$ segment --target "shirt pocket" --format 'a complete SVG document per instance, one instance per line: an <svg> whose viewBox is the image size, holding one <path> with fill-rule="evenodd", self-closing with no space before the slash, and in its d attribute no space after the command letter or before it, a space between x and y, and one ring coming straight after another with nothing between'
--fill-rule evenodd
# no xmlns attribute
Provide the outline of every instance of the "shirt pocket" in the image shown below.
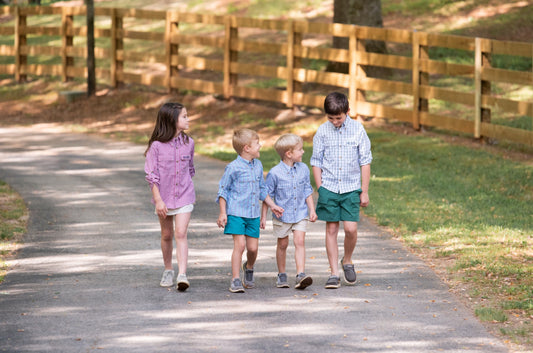
<svg viewBox="0 0 533 353"><path fill-rule="evenodd" d="M182 172L188 172L190 164L191 159L191 155L184 155L180 156L179 170Z"/></svg>

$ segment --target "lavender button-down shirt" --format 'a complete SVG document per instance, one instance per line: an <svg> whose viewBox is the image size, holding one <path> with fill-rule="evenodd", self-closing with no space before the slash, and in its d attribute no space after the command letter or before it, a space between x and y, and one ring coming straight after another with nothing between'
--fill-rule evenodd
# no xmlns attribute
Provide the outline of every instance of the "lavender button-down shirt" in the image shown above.
<svg viewBox="0 0 533 353"><path fill-rule="evenodd" d="M190 138L186 145L180 135L168 142L164 143L157 141L153 142L146 156L145 165L146 180L150 185L150 189L155 185L158 187L161 197L168 209L176 209L195 202L195 193L192 178L195 174L195 170L193 162L194 152L194 141ZM153 199L151 203L155 203Z"/></svg>

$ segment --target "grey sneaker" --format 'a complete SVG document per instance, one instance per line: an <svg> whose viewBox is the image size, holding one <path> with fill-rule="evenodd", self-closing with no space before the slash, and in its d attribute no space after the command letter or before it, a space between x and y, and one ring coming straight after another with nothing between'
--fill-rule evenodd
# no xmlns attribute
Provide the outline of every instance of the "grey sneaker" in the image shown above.
<svg viewBox="0 0 533 353"><path fill-rule="evenodd" d="M172 270L165 270L163 273L160 283L160 286L163 287L170 287L173 285L174 271Z"/></svg>
<svg viewBox="0 0 533 353"><path fill-rule="evenodd" d="M343 262L341 259L341 265L343 269L344 278L347 284L350 285L354 285L356 282L356 275L353 264L343 264Z"/></svg>
<svg viewBox="0 0 533 353"><path fill-rule="evenodd" d="M328 279L325 286L326 289L336 289L340 287L340 278L332 275Z"/></svg>
<svg viewBox="0 0 533 353"><path fill-rule="evenodd" d="M179 291L184 291L188 289L190 285L189 280L188 282L186 274L179 274L176 279L177 284L176 289Z"/></svg>
<svg viewBox="0 0 533 353"><path fill-rule="evenodd" d="M277 288L288 288L290 287L287 280L287 274L285 273L278 273L277 278L276 284Z"/></svg>
<svg viewBox="0 0 533 353"><path fill-rule="evenodd" d="M241 281L240 278L236 278L231 281L231 285L230 286L229 291L233 293L244 293L245 291Z"/></svg>
<svg viewBox="0 0 533 353"><path fill-rule="evenodd" d="M295 288L298 289L302 290L309 286L313 283L311 276L309 276L302 272L296 276L296 283Z"/></svg>
<svg viewBox="0 0 533 353"><path fill-rule="evenodd" d="M242 268L244 275L243 285L244 287L249 289L254 288L254 270L252 269L248 269L247 266L247 261L245 261L242 266Z"/></svg>

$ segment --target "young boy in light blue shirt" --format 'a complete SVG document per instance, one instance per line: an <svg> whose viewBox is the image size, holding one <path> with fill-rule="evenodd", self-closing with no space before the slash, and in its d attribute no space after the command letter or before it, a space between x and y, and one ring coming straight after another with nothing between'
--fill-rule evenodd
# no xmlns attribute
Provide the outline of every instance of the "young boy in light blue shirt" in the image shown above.
<svg viewBox="0 0 533 353"><path fill-rule="evenodd" d="M261 213L260 204L260 199L270 207L276 215L281 216L284 210L275 204L267 194L263 174L263 166L259 159L260 151L259 135L254 131L249 129L234 130L233 141L234 150L239 154L237 158L226 166L225 171L220 181L217 199L220 209L217 225L224 228L224 233L233 235L234 245L231 261L232 269L232 279L229 290L234 293L243 293L245 288L254 288L253 268L257 257ZM244 275L244 281L240 281L240 273L242 258L245 248L247 252L247 261L242 264Z"/></svg>
<svg viewBox="0 0 533 353"><path fill-rule="evenodd" d="M274 213L272 218L274 235L277 239L276 258L278 270L277 280L276 284L278 288L289 288L286 271L286 254L289 241L289 235L292 231L295 248L295 260L297 273L295 289L304 289L312 284L312 277L305 274L305 237L308 221L315 222L317 218L314 208L313 191L310 181L309 167L301 161L304 153L302 137L292 134L286 134L279 137L274 146L281 159L280 163L271 169L266 178L267 193L284 211L280 218ZM261 220L261 228L265 229L268 205L263 202Z"/></svg>

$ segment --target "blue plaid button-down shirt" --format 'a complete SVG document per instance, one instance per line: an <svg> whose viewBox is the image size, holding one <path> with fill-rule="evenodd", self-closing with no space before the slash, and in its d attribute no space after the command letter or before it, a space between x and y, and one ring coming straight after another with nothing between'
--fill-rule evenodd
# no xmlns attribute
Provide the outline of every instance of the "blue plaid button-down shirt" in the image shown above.
<svg viewBox="0 0 533 353"><path fill-rule="evenodd" d="M296 223L308 216L308 208L306 202L307 197L311 195L313 191L310 181L310 175L308 166L303 163L295 163L292 168L283 162L281 162L271 169L266 178L267 193L274 200L276 204L284 209L281 219L277 218L273 213L272 217L277 219L285 223Z"/></svg>
<svg viewBox="0 0 533 353"><path fill-rule="evenodd" d="M321 186L332 192L339 193L345 193L361 189L361 175L360 166L366 165L372 162L371 144L363 125L347 116L345 122L341 127L337 128L329 121L326 122L319 127L313 139L313 153L310 161L311 165L322 169L322 184Z"/></svg>
<svg viewBox="0 0 533 353"><path fill-rule="evenodd" d="M252 161L248 161L239 156L225 167L225 171L219 183L219 189L216 200L218 204L220 196L226 200L226 214L234 216L248 218L258 218L261 214L261 206L259 200L263 201L267 196L265 182L263 176L263 167L261 161L257 159L253 159Z"/></svg>

